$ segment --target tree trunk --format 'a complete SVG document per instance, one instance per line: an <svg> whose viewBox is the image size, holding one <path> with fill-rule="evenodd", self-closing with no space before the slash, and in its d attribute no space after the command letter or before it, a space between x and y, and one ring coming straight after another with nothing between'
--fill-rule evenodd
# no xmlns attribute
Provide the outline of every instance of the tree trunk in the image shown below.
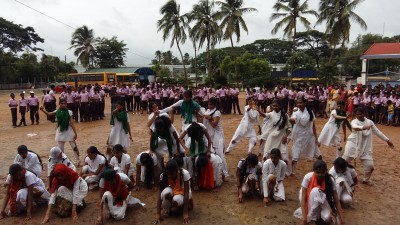
<svg viewBox="0 0 400 225"><path fill-rule="evenodd" d="M188 79L186 69L184 60L183 55L180 48L177 38L176 37L175 41L178 49L181 56L182 62L184 68L185 84L187 88L188 85Z"/></svg>
<svg viewBox="0 0 400 225"><path fill-rule="evenodd" d="M329 63L331 63L332 59L333 58L336 47L336 45L334 45L332 49L331 54L329 59Z"/></svg>
<svg viewBox="0 0 400 225"><path fill-rule="evenodd" d="M296 28L296 16L294 19L294 26L293 41L292 56L294 56L296 49L296 39L295 41L297 29ZM294 60L292 60L290 71L291 74L289 83L289 87L292 87L293 76L294 68Z"/></svg>
<svg viewBox="0 0 400 225"><path fill-rule="evenodd" d="M211 60L210 43L210 38L208 35L207 40L207 59L208 57L207 62L208 74L210 81L211 85L213 86L214 83L213 80L211 68Z"/></svg>
<svg viewBox="0 0 400 225"><path fill-rule="evenodd" d="M195 59L194 58L195 62L195 69L194 67L195 71L195 80L196 78L195 82L195 86L197 87L198 83L197 85L198 80L197 67L197 47L195 42L193 42L194 47Z"/></svg>
<svg viewBox="0 0 400 225"><path fill-rule="evenodd" d="M238 74L237 59L236 52L235 54L233 47L234 49L232 37L231 35L230 39L232 50L232 54L234 58L234 62L235 72L236 85L239 86L239 78Z"/></svg>

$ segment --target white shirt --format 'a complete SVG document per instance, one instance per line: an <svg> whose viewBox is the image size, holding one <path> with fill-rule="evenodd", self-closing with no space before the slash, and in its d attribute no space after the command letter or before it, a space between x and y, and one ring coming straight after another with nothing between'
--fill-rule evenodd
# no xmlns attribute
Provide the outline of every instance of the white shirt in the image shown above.
<svg viewBox="0 0 400 225"><path fill-rule="evenodd" d="M27 156L25 159L23 158L18 154L17 153L16 157L14 161L14 164L18 164L22 166L24 168L32 172L37 176L40 177L42 173L42 166L40 163L38 156L34 153L28 151Z"/></svg>
<svg viewBox="0 0 400 225"><path fill-rule="evenodd" d="M301 187L305 188L309 188L308 187L311 181L312 177L314 173L315 172L311 172L307 173L304 177L301 185ZM334 185L334 181L332 179L332 185L333 191L336 191L336 185Z"/></svg>
<svg viewBox="0 0 400 225"><path fill-rule="evenodd" d="M246 174L251 175L249 174L257 175L257 171L261 170L262 169L262 165L261 162L257 162L259 163L254 167L252 168L251 169L249 165L247 165L246 172ZM245 159L244 158L238 162L238 164L237 168L239 168L240 169L245 162Z"/></svg>
<svg viewBox="0 0 400 225"><path fill-rule="evenodd" d="M85 157L85 165L86 163L89 167L89 171L92 173L96 172L98 169L100 165L104 165L105 163L105 159L104 157L100 155L96 155L96 158L93 160L92 160L88 157L89 156ZM104 167L103 168L104 170Z"/></svg>

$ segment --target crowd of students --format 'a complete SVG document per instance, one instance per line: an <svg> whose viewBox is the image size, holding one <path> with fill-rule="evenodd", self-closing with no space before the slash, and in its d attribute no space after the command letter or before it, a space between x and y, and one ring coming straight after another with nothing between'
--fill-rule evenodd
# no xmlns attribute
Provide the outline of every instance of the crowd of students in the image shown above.
<svg viewBox="0 0 400 225"><path fill-rule="evenodd" d="M103 103L106 93L110 95L112 104L110 124L112 128L107 141L108 147L104 155L94 146L88 147L81 170L77 171L81 163L79 151L75 142L77 135L74 124L78 116L68 104L68 96L73 94L70 90L61 95L59 108L51 112L44 107L39 108L50 118L55 115L57 125L56 136L57 146L50 149L48 169L49 193L40 177L43 167L40 157L23 145L19 147L14 164L10 166L5 199L0 216L17 215L24 209L31 218L32 205L47 202L49 206L43 221L49 222L51 212L56 212L61 216L71 216L76 221L78 211L85 207L85 197L89 190L100 189L98 204L100 208L96 223L103 224L103 210L107 210L107 215L117 219L124 219L126 207L142 203L131 195L131 190L139 191L142 182L145 188L159 187L156 223L173 212L182 212L183 223L189 223L189 213L194 204L192 191L203 189L209 190L220 186L230 176L225 156L231 152L244 137L249 138L249 147L237 164L236 179L238 200L241 204L247 195L261 196L266 207L273 202L285 201L284 178L296 175L299 160L316 158L312 171L304 176L299 194L300 208L293 214L307 224L312 224L321 219L327 222L335 221L345 224L341 207L351 205L354 188L359 180L352 164L356 158L361 160L364 170L363 183L368 183L374 169L372 153L372 132L393 148L393 143L378 129L370 118L382 123L382 115L390 114L390 102L383 99L390 98L397 104L399 88L365 87L358 86L346 91L334 86L299 86L289 89L279 84L273 92L258 87L246 90L246 102L243 117L226 149L221 119L223 114L236 113L239 90L233 87L222 87L217 89L202 87L186 90L179 86L153 84L141 89L137 87L112 87L104 92ZM150 131L150 149L137 155L135 166L128 152L132 141L128 111L149 112L147 126ZM322 159L319 145L336 146L337 157L331 170ZM378 115L369 113L368 107L376 109L378 104L372 101L371 105L362 105L364 101L355 101L357 97L369 94L379 95L381 105ZM316 116L325 117L329 115L329 119L319 136L315 126ZM75 162L70 161L64 151L64 144L68 141L75 154ZM174 114L179 112L182 118L180 132L174 127ZM136 93L140 93L140 109L136 108ZM342 154L341 126L343 131L345 146ZM261 145L256 153L255 146L259 139ZM290 155L288 144L293 141ZM347 128L351 133L347 138ZM8 203L10 210L5 212ZM93 87L95 94L98 87Z"/></svg>

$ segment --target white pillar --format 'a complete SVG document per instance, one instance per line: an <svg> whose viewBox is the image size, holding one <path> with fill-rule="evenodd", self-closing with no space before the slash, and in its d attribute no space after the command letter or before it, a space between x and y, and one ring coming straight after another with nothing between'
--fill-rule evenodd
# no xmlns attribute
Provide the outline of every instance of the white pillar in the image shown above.
<svg viewBox="0 0 400 225"><path fill-rule="evenodd" d="M362 64L361 79L360 83L363 85L366 85L367 77L367 59L362 59Z"/></svg>

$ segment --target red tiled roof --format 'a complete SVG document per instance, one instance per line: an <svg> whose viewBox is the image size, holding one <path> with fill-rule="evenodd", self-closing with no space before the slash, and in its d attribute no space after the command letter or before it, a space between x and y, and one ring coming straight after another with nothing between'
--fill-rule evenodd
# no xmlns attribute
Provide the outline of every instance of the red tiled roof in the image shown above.
<svg viewBox="0 0 400 225"><path fill-rule="evenodd" d="M390 54L391 55L396 54L400 54L400 43L375 43L366 51L365 51L363 55L386 55Z"/></svg>

